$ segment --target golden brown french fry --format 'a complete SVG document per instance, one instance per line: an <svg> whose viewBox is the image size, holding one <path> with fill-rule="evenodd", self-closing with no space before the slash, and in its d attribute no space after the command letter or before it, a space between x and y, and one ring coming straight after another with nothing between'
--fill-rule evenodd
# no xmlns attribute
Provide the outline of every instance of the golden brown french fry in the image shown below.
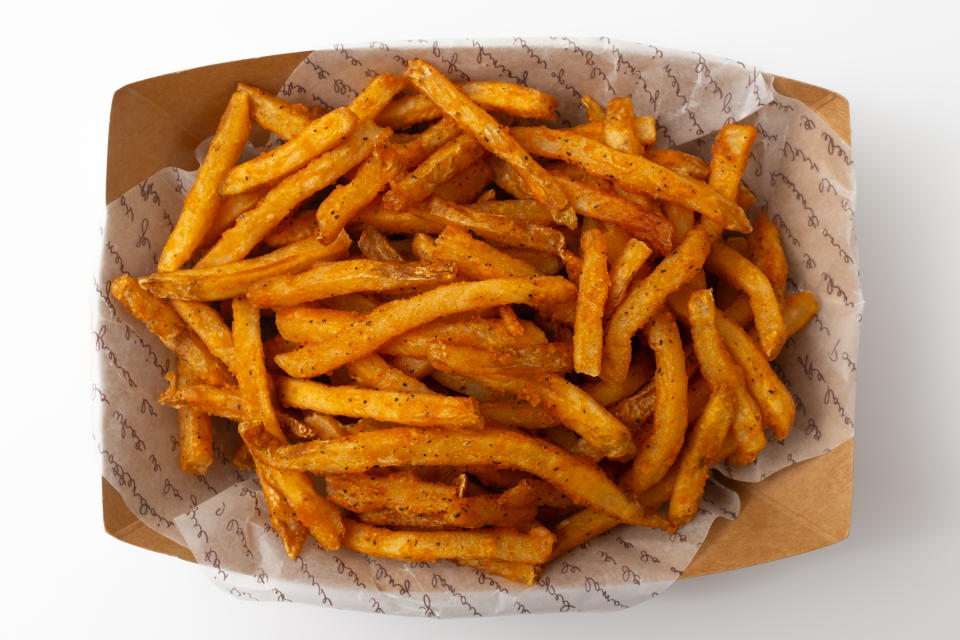
<svg viewBox="0 0 960 640"><path fill-rule="evenodd" d="M649 149L645 155L650 160L677 173L699 180L707 180L710 173L710 165L700 158L677 150L669 149Z"/></svg>
<svg viewBox="0 0 960 640"><path fill-rule="evenodd" d="M634 119L635 130L639 141L646 148L656 143L656 120L651 116L639 116Z"/></svg>
<svg viewBox="0 0 960 640"><path fill-rule="evenodd" d="M431 389L417 379L390 365L379 356L375 354L371 354L345 365L346 370L359 386L375 389L401 392L406 391L420 393L434 393Z"/></svg>
<svg viewBox="0 0 960 640"><path fill-rule="evenodd" d="M508 306L502 306L497 309L498 315L503 322L506 329L512 336L521 336L524 332L524 328L512 307Z"/></svg>
<svg viewBox="0 0 960 640"><path fill-rule="evenodd" d="M621 304L633 279L650 256L652 252L649 246L642 241L632 237L610 267L610 293L605 305L604 313L608 317Z"/></svg>
<svg viewBox="0 0 960 640"><path fill-rule="evenodd" d="M318 239L327 243L331 242L358 213L373 201L384 187L400 173L402 167L391 147L380 150L374 150L371 156L361 164L356 174L349 183L337 186L323 201L319 206L316 213L316 231Z"/></svg>
<svg viewBox="0 0 960 640"><path fill-rule="evenodd" d="M233 303L233 317L232 328L238 386L241 398L242 408L246 420L258 422L274 437L281 442L287 441L279 423L274 405L271 381L267 374L261 337L260 310L243 298L234 298Z"/></svg>
<svg viewBox="0 0 960 640"><path fill-rule="evenodd" d="M645 330L649 347L654 352L656 360L656 395L653 426L632 465L621 481L634 495L638 495L655 484L667 473L680 452L687 427L687 376L684 352L676 322L672 314L665 309L661 309L653 317Z"/></svg>
<svg viewBox="0 0 960 640"><path fill-rule="evenodd" d="M658 207L643 208L617 195L605 191L582 181L573 179L561 172L557 171L551 173L557 183L567 196L570 203L578 214L591 218L616 223L636 237L647 243L661 255L668 255L672 247L673 228L668 219L663 216Z"/></svg>
<svg viewBox="0 0 960 640"><path fill-rule="evenodd" d="M706 268L729 284L747 295L764 352L768 358L772 358L782 347L786 339L785 328L777 296L770 282L761 270L738 252L721 242L717 242L713 246L705 264Z"/></svg>
<svg viewBox="0 0 960 640"><path fill-rule="evenodd" d="M734 416L735 396L725 387L719 387L713 393L702 415L690 432L679 460L679 467L669 506L668 519L673 527L680 527L690 521L697 511L712 464L718 458L721 448Z"/></svg>
<svg viewBox="0 0 960 640"><path fill-rule="evenodd" d="M213 461L213 436L210 415L190 406L178 408L179 462L181 469L189 473L203 475ZM193 375L188 366L182 361L178 360L176 367L176 386L190 385L195 382Z"/></svg>
<svg viewBox="0 0 960 640"><path fill-rule="evenodd" d="M659 199L682 204L721 224L724 228L745 233L751 230L750 222L738 205L700 182L675 173L642 157L615 151L603 144L585 137L543 127L517 127L512 130L513 137L530 153L575 164L592 175L609 178L627 190L646 194Z"/></svg>
<svg viewBox="0 0 960 640"><path fill-rule="evenodd" d="M393 99L406 85L406 79L400 76L395 76L384 72L375 77L351 102L347 108L357 116L361 121L374 120Z"/></svg>
<svg viewBox="0 0 960 640"><path fill-rule="evenodd" d="M340 548L345 535L345 521L340 512L339 508L318 494L310 477L306 473L282 472L262 464L257 466L264 479L281 493L288 502L297 520L304 525L322 548L332 551Z"/></svg>
<svg viewBox="0 0 960 640"><path fill-rule="evenodd" d="M282 180L262 198L256 207L248 212L232 227L224 232L219 240L196 265L199 267L214 267L241 260L283 220L297 205L310 196L333 183L350 169L361 162L386 141L389 132L365 121L341 144L311 161L303 168Z"/></svg>
<svg viewBox="0 0 960 640"><path fill-rule="evenodd" d="M497 123L495 119L467 97L439 72L423 60L411 60L407 66L406 75L414 85L464 130L471 133L483 147L512 166L518 173L533 197L544 205L561 220L568 205L565 196L554 183L549 175L511 136L507 128Z"/></svg>
<svg viewBox="0 0 960 640"><path fill-rule="evenodd" d="M167 240L159 258L158 271L175 271L189 261L204 239L208 230L214 222L221 204L220 185L228 172L236 163L250 134L250 100L248 94L238 91L232 95L215 133L206 156L200 166L196 180L187 195L177 223Z"/></svg>
<svg viewBox="0 0 960 640"><path fill-rule="evenodd" d="M268 93L256 87L242 83L238 83L237 90L250 95L252 116L254 121L263 128L277 135L284 140L290 140L320 114L313 115L310 109L303 105L289 102Z"/></svg>
<svg viewBox="0 0 960 640"><path fill-rule="evenodd" d="M607 268L606 246L604 237L600 229L590 228L584 230L581 236L582 267L580 271L573 342L574 371L595 377L600 375L603 347L603 321L604 309L610 286L610 278Z"/></svg>
<svg viewBox="0 0 960 640"><path fill-rule="evenodd" d="M458 489L455 485L424 480L412 471L392 471L376 475L368 473L330 474L325 476L328 499L346 509L359 513L389 509L409 509L415 512L436 512L443 509L443 505L451 503L458 498Z"/></svg>
<svg viewBox="0 0 960 640"><path fill-rule="evenodd" d="M374 227L386 233L408 234L412 233L439 234L443 229L446 223L438 222L408 212L389 212L375 202L357 213L355 221Z"/></svg>
<svg viewBox="0 0 960 640"><path fill-rule="evenodd" d="M433 368L426 359L415 358L411 357L398 355L392 358L392 365L397 368L416 379L422 379L429 375L433 372Z"/></svg>
<svg viewBox="0 0 960 640"><path fill-rule="evenodd" d="M709 236L700 225L691 230L674 252L659 263L652 273L634 286L613 313L608 325L604 347L604 359L601 371L603 379L614 382L624 379L628 371L632 352L631 341L633 336L653 315L664 303L668 295L690 281L702 266L710 250Z"/></svg>
<svg viewBox="0 0 960 640"><path fill-rule="evenodd" d="M743 372L734 362L724 346L717 328L717 315L710 290L701 290L693 293L686 305L693 342L702 375L706 379L714 393L721 389L727 389L732 392L736 401L736 411L732 427L737 440L737 451L730 461L734 464L743 465L753 461L766 444L761 422L761 414L757 404L747 391Z"/></svg>
<svg viewBox="0 0 960 640"><path fill-rule="evenodd" d="M606 145L616 150L631 154L640 155L644 150L637 134L633 104L629 97L618 97L608 101L603 122L603 138Z"/></svg>
<svg viewBox="0 0 960 640"><path fill-rule="evenodd" d="M356 128L359 121L355 114L347 109L341 108L330 112L311 122L296 135L285 143L231 169L226 175L220 188L221 195L226 196L238 194L268 183L273 182L300 169L312 159L344 141Z"/></svg>
<svg viewBox="0 0 960 640"><path fill-rule="evenodd" d="M611 383L601 379L589 382L583 386L584 391L605 407L609 407L635 394L651 379L654 369L653 359L644 351L633 358L627 377L621 382ZM616 417L616 411L612 411Z"/></svg>
<svg viewBox="0 0 960 640"><path fill-rule="evenodd" d="M542 570L539 565L488 559L455 559L456 564L477 569L485 573L499 576L509 580L530 586L535 585L541 576Z"/></svg>
<svg viewBox="0 0 960 640"><path fill-rule="evenodd" d="M131 276L124 274L114 280L111 286L111 294L135 317L140 321L183 361L197 379L213 385L224 385L232 382L232 376L227 368L222 362L212 355L203 343L186 325L171 305L147 292Z"/></svg>
<svg viewBox="0 0 960 640"><path fill-rule="evenodd" d="M406 170L411 170L422 162L441 147L461 134L460 130L450 118L445 117L418 134L411 140L403 142L392 142L394 147L401 162Z"/></svg>
<svg viewBox="0 0 960 640"><path fill-rule="evenodd" d="M819 305L814 295L808 291L793 294L787 297L784 302L784 308L783 313L787 335L790 337L796 333L807 324L819 310Z"/></svg>
<svg viewBox="0 0 960 640"><path fill-rule="evenodd" d="M526 533L521 533L513 529L497 528L481 531L440 531L392 530L345 519L346 531L343 542L344 547L376 557L392 558L410 561L433 561L439 559L489 559L536 564L543 562L549 556L554 540L553 534L543 526L534 527Z"/></svg>
<svg viewBox="0 0 960 640"><path fill-rule="evenodd" d="M306 539L308 531L295 517L293 509L281 492L266 480L263 473L258 469L258 475L270 516L271 524L283 543L285 550L289 558L296 558L299 554Z"/></svg>
<svg viewBox="0 0 960 640"><path fill-rule="evenodd" d="M463 206L437 198L433 198L426 209L417 209L416 214L439 224L460 226L469 229L482 238L509 246L559 253L565 249L565 239L562 233L555 228L529 223L514 221L497 215L486 213L476 208Z"/></svg>
<svg viewBox="0 0 960 640"><path fill-rule="evenodd" d="M545 429L561 425L561 421L540 407L535 407L524 401L515 399L480 401L479 410L486 420L490 420L503 425L519 427L526 429Z"/></svg>
<svg viewBox="0 0 960 640"><path fill-rule="evenodd" d="M558 523L553 531L557 537L554 547L548 562L554 560L590 540L612 529L620 523L617 519L607 514L588 509L584 509Z"/></svg>
<svg viewBox="0 0 960 640"><path fill-rule="evenodd" d="M257 203L269 190L272 185L267 184L249 190L239 194L223 198L214 220L207 232L200 246L201 250L213 245L224 231L233 225L242 214L254 207Z"/></svg>
<svg viewBox="0 0 960 640"><path fill-rule="evenodd" d="M256 448L254 454L268 464L279 469L304 470L323 475L331 473L361 473L378 466L448 466L493 465L500 468L526 471L548 482L575 502L609 514L625 522L643 524L650 520L641 507L627 498L613 482L596 466L540 439L512 430L489 428L477 431L398 427L352 435L338 440L309 442L280 447Z"/></svg>
<svg viewBox="0 0 960 640"><path fill-rule="evenodd" d="M604 107L592 97L584 93L581 97L581 104L585 110L587 118L591 123L603 123L606 117L606 111Z"/></svg>
<svg viewBox="0 0 960 640"><path fill-rule="evenodd" d="M325 343L306 345L297 351L276 356L277 364L290 375L297 377L315 377L372 352L391 339L440 317L470 310L486 309L506 304L527 304L537 306L569 300L575 296L575 287L562 277L531 277L527 278L500 278L473 282L448 284L411 298L397 300L385 303L369 314L362 324L353 324Z"/></svg>
<svg viewBox="0 0 960 640"><path fill-rule="evenodd" d="M455 264L439 262L424 263L414 262L394 262L363 259L319 263L307 270L297 274L281 276L251 286L247 292L247 298L259 307L277 307L290 306L350 293L374 291L387 291L425 284L451 282L456 276Z"/></svg>
<svg viewBox="0 0 960 640"><path fill-rule="evenodd" d="M754 230L747 238L750 259L766 276L770 282L778 299L782 303L785 293L788 270L788 266L783 250L778 229L767 217L767 213L763 210L754 222Z"/></svg>
<svg viewBox="0 0 960 640"><path fill-rule="evenodd" d="M427 199L442 184L481 158L485 153L483 147L470 134L462 134L441 147L396 183L383 195L383 207L389 211L402 211Z"/></svg>
<svg viewBox="0 0 960 640"><path fill-rule="evenodd" d="M484 109L502 112L524 118L533 118L551 121L555 119L557 101L548 94L512 83L496 82L469 82L455 85L458 89ZM420 94L411 94L399 98L389 105L377 119L379 123L395 130L402 130L418 123L436 119L442 116L442 112L431 100Z"/></svg>
<svg viewBox="0 0 960 640"><path fill-rule="evenodd" d="M315 211L311 209L302 209L282 220L264 239L263 244L267 247L278 248L304 240L316 237L316 218Z"/></svg>
<svg viewBox="0 0 960 640"><path fill-rule="evenodd" d="M391 243L385 235L375 228L367 226L364 226L357 242L357 246L363 256L371 260L392 261L398 262L403 261L403 257Z"/></svg>
<svg viewBox="0 0 960 640"><path fill-rule="evenodd" d="M233 341L231 332L218 311L206 303L178 300L174 299L169 302L187 325L198 337L210 351L214 355L222 361L231 371L235 371L233 356Z"/></svg>
<svg viewBox="0 0 960 640"><path fill-rule="evenodd" d="M497 277L528 277L538 275L538 271L527 263L496 249L489 244L476 238L459 226L448 225L436 239L433 246L432 259L450 261L456 264L459 275L475 280L481 280Z"/></svg>
<svg viewBox="0 0 960 640"><path fill-rule="evenodd" d="M481 158L453 176L445 182L439 185L433 193L437 198L459 204L473 203L486 193L490 197L494 196L495 192L486 189L493 179L493 172L486 158Z"/></svg>
<svg viewBox="0 0 960 640"><path fill-rule="evenodd" d="M258 257L231 263L217 267L198 268L153 274L141 279L142 286L155 295L167 298L204 301L223 300L244 295L246 291L257 283L286 274L298 272L319 261L336 260L346 255L350 245L350 237L343 232L334 243L326 245L315 239L302 240Z"/></svg>
<svg viewBox="0 0 960 640"><path fill-rule="evenodd" d="M239 391L236 386L226 386L222 387L199 383L190 383L170 388L159 397L160 403L179 409L189 408L199 412L228 419L238 422L244 419Z"/></svg>
<svg viewBox="0 0 960 640"><path fill-rule="evenodd" d="M415 393L374 390L355 387L333 387L316 382L280 377L276 380L278 399L284 406L311 410L330 415L372 419L417 426L443 427L453 429L478 428L483 426L483 420L479 413L476 401L469 398L451 397L433 393Z"/></svg>

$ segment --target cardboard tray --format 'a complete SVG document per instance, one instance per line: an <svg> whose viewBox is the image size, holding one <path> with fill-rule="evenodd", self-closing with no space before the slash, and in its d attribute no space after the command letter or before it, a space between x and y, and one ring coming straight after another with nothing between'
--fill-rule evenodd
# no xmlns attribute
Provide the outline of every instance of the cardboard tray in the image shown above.
<svg viewBox="0 0 960 640"><path fill-rule="evenodd" d="M164 167L197 168L194 150L215 128L223 108L239 79L275 93L293 70L310 52L299 52L218 64L147 79L120 88L113 97L109 130L106 189L106 203L110 203L133 185ZM852 439L828 453L782 470L758 484L723 480L740 495L741 513L735 521L717 518L705 542L682 577L711 574L779 559L834 544L848 536L852 501L854 445ZM102 479L103 517L106 532L124 542L191 561L195 558L186 548L167 539L143 523L126 507L117 491ZM778 92L803 102L825 119L845 141L850 142L849 104L845 98L827 89L776 76L773 83Z"/></svg>

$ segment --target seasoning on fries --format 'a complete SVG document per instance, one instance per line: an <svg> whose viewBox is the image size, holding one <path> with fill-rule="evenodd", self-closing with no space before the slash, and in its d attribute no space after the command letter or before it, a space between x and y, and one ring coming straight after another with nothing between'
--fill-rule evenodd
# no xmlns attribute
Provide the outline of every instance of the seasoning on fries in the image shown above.
<svg viewBox="0 0 960 640"><path fill-rule="evenodd" d="M547 563L621 523L675 530L693 519L714 463L747 464L761 454L768 428L778 440L787 436L794 420L794 400L769 363L819 309L812 293L788 291L787 264L777 229L762 212L752 225L744 212L756 199L741 181L756 131L734 123L718 132L711 162L675 150L655 149L656 122L623 96L603 105L586 95L582 103L590 122L562 130L532 125L531 120L556 121L556 99L535 89L499 82L452 83L426 62L412 60L404 77L381 73L349 104L326 113L238 84L154 273L115 279L110 292L175 354L177 367L159 401L179 410L180 466L189 473L204 474L213 461L212 416L234 421L243 443L232 457L237 466L257 472L275 530L289 555L296 558L310 534L323 546L412 561L445 559L531 585ZM284 144L238 165L252 123L283 138ZM718 310L710 285L724 285Z"/></svg>

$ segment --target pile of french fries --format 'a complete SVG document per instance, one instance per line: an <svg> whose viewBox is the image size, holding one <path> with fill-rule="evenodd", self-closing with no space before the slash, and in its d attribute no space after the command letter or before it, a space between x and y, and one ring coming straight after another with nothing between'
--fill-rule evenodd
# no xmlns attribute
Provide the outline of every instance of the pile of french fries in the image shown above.
<svg viewBox="0 0 960 640"><path fill-rule="evenodd" d="M777 229L762 212L752 224L745 214L755 199L741 181L756 131L735 123L718 132L710 162L673 150L655 149L655 120L636 116L629 97L612 99L605 107L585 96L588 123L561 130L541 125L555 119L556 99L537 90L500 82L452 83L427 63L414 59L403 76L379 75L348 105L325 114L240 83L231 97L154 274L138 279L125 275L112 282L112 294L176 354L177 367L160 401L178 410L181 468L202 475L213 459L211 416L235 420L242 442L233 463L257 471L273 524L291 558L297 556L309 532L323 549L348 548L375 556L417 561L447 559L529 584L536 580L544 564L621 523L676 530L695 516L712 465L723 460L739 466L753 462L771 435L786 438L794 419L794 400L769 364L790 337L818 311L811 293L786 294L787 268ZM286 141L252 160L237 164L254 124Z"/></svg>

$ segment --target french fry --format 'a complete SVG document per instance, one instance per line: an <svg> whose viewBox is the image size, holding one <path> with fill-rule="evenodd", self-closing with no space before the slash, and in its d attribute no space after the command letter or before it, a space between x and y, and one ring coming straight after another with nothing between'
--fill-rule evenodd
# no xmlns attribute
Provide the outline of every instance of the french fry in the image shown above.
<svg viewBox="0 0 960 640"><path fill-rule="evenodd" d="M246 420L259 422L274 437L281 442L287 441L279 423L274 405L271 381L267 374L261 338L260 311L244 298L234 298L233 303L233 319L232 328L238 386L241 398L242 408Z"/></svg>
<svg viewBox="0 0 960 640"><path fill-rule="evenodd" d="M656 395L653 428L621 482L630 489L634 495L638 495L658 482L668 471L680 452L687 427L687 378L685 358L675 318L665 309L660 309L645 329L648 344L656 356Z"/></svg>
<svg viewBox="0 0 960 640"><path fill-rule="evenodd" d="M374 150L371 156L361 164L356 174L350 182L344 185L338 185L323 201L318 208L316 214L317 225L316 229L317 237L326 244L333 241L342 230L361 210L372 202L384 187L400 173L401 166L390 146L382 150Z"/></svg>
<svg viewBox="0 0 960 640"><path fill-rule="evenodd" d="M712 464L717 459L734 415L735 397L726 387L718 387L713 393L704 412L689 434L680 457L678 471L670 501L668 519L673 527L679 527L690 521L697 511Z"/></svg>
<svg viewBox="0 0 960 640"><path fill-rule="evenodd" d="M257 465L258 470L267 483L279 490L289 504L297 520L304 525L322 548L332 550L339 549L346 533L345 527L346 522L337 507L317 493L312 481L306 473L282 472L265 465Z"/></svg>
<svg viewBox="0 0 960 640"><path fill-rule="evenodd" d="M784 307L783 314L787 336L790 337L796 333L812 319L819 309L818 303L814 295L811 292L805 291L793 294L787 297L784 302Z"/></svg>
<svg viewBox="0 0 960 640"><path fill-rule="evenodd" d="M214 355L222 361L231 371L235 371L234 362L233 340L230 329L226 324L217 310L205 303L179 300L173 299L170 303L189 328L193 331L209 350Z"/></svg>
<svg viewBox="0 0 960 640"><path fill-rule="evenodd" d="M223 198L214 220L200 245L201 250L213 245L224 231L232 226L241 215L255 206L260 199L268 192L272 185L266 184L241 193Z"/></svg>
<svg viewBox="0 0 960 640"><path fill-rule="evenodd" d="M303 439L334 439L345 436L349 433L345 426L338 420L331 416L311 411L302 411L302 420L313 432L313 438L306 437Z"/></svg>
<svg viewBox="0 0 960 640"><path fill-rule="evenodd" d="M401 392L406 391L418 393L434 393L431 389L417 379L390 365L379 356L375 354L371 354L345 365L347 371L359 386L375 389Z"/></svg>
<svg viewBox="0 0 960 640"><path fill-rule="evenodd" d="M622 382L611 383L601 379L589 382L583 386L584 391L605 407L609 407L635 394L651 379L654 369L653 360L646 353L642 353L632 359L631 365L627 376Z"/></svg>
<svg viewBox="0 0 960 640"><path fill-rule="evenodd" d="M662 255L668 255L672 247L673 229L669 221L656 208L644 209L623 198L590 185L585 182L572 179L561 172L552 172L555 181L567 196L575 211L583 216L615 223L645 242Z"/></svg>
<svg viewBox="0 0 960 640"><path fill-rule="evenodd" d="M403 371L416 379L422 379L429 375L433 372L433 368L426 359L415 358L407 356L394 356L392 359L393 366Z"/></svg>
<svg viewBox="0 0 960 640"><path fill-rule="evenodd" d="M575 287L562 277L532 277L528 278L499 278L474 282L443 285L420 295L385 303L369 314L362 324L353 324L323 344L309 344L295 352L278 355L275 362L290 376L308 378L323 374L372 352L391 339L408 331L443 316L471 310L480 310L507 304L523 303L535 306L571 300L575 295Z"/></svg>
<svg viewBox="0 0 960 640"><path fill-rule="evenodd" d="M694 346L702 374L715 394L722 388L732 392L736 402L734 419L732 427L737 440L737 451L730 461L734 464L742 465L753 461L766 443L762 428L760 409L747 391L743 372L733 361L722 341L716 325L717 316L710 290L703 290L692 293L687 304L688 314Z"/></svg>
<svg viewBox="0 0 960 640"><path fill-rule="evenodd" d="M236 386L228 386L222 387L192 382L183 385L179 380L177 385L170 388L159 397L160 403L179 409L192 409L201 413L220 417L238 422L244 419L239 391Z"/></svg>
<svg viewBox="0 0 960 640"><path fill-rule="evenodd" d="M490 194L491 190L485 191L493 179L493 173L489 163L486 158L481 158L453 176L437 187L433 194L437 198L459 204L473 203L485 193Z"/></svg>
<svg viewBox="0 0 960 640"><path fill-rule="evenodd" d="M486 242L475 238L461 227L453 225L447 225L433 243L432 259L450 261L456 264L459 275L474 280L481 280L498 277L528 277L538 275L538 271L526 262L496 249Z"/></svg>
<svg viewBox="0 0 960 640"><path fill-rule="evenodd" d="M438 284L452 281L456 275L456 268L453 264L436 262L428 263L376 261L367 259L356 259L319 263L310 269L297 274L281 276L254 285L248 289L247 298L258 307L275 307L290 306L350 293L374 291L387 291L431 283Z"/></svg>
<svg viewBox="0 0 960 640"><path fill-rule="evenodd" d="M638 137L636 128L633 104L629 97L612 98L607 104L603 124L603 138L606 145L616 150L637 155L643 154L643 146Z"/></svg>
<svg viewBox="0 0 960 640"><path fill-rule="evenodd" d="M310 410L330 415L372 419L416 426L444 427L451 429L479 428L483 426L483 420L478 411L476 401L468 398L456 398L433 393L416 393L374 390L355 387L333 387L316 382L279 377L276 381L278 399L284 406Z"/></svg>
<svg viewBox="0 0 960 640"><path fill-rule="evenodd" d="M710 167L708 163L697 157L674 149L648 149L645 154L648 159L679 174L698 180L707 180L710 173Z"/></svg>
<svg viewBox="0 0 960 640"><path fill-rule="evenodd" d="M283 144L233 168L227 173L220 188L221 196L235 195L277 180L298 170L304 166L312 159L344 141L356 128L359 121L355 114L347 109L341 108L330 112L308 124L294 137Z"/></svg>
<svg viewBox="0 0 960 640"><path fill-rule="evenodd" d="M263 474L258 471L261 485L270 516L271 524L283 543L285 550L289 558L296 558L300 552L308 534L308 530L296 519L293 509L283 496L283 494L271 484L265 480Z"/></svg>
<svg viewBox="0 0 960 640"><path fill-rule="evenodd" d="M479 410L482 416L487 420L508 426L520 427L526 429L546 429L561 425L561 421L540 407L535 407L524 401L515 399L480 401Z"/></svg>
<svg viewBox="0 0 960 640"><path fill-rule="evenodd" d="M378 230L372 227L364 227L357 242L357 246L364 257L373 260L397 261L398 262L403 260L402 256L390 242L386 236Z"/></svg>
<svg viewBox="0 0 960 640"><path fill-rule="evenodd" d="M439 199L433 198L426 209L417 209L416 214L439 224L456 225L469 229L482 238L509 246L535 249L541 251L560 253L565 249L565 239L562 233L556 228L522 222L518 222L499 216Z"/></svg>
<svg viewBox="0 0 960 640"><path fill-rule="evenodd" d="M441 147L405 176L397 181L383 196L383 207L389 211L402 211L427 199L442 184L481 158L486 152L470 134L462 134Z"/></svg>
<svg viewBox="0 0 960 640"><path fill-rule="evenodd" d="M256 87L242 83L238 83L237 90L250 96L251 108L253 120L260 126L286 140L292 139L317 116L311 114L311 110L301 104L291 103L268 93Z"/></svg>
<svg viewBox="0 0 960 640"><path fill-rule="evenodd" d="M783 250L778 229L769 219L764 210L754 222L754 230L747 238L750 259L767 278L773 288L778 300L782 303L785 293L788 270L788 266Z"/></svg>
<svg viewBox="0 0 960 640"><path fill-rule="evenodd" d="M592 123L603 123L606 117L606 111L604 107L592 97L584 93L581 97L581 104L585 111L588 120Z"/></svg>
<svg viewBox="0 0 960 640"><path fill-rule="evenodd" d="M664 303L668 295L690 281L702 266L710 250L709 236L699 225L691 230L674 252L659 263L652 273L634 286L613 313L608 324L604 347L604 359L601 371L603 379L614 382L623 380L628 372L632 349L630 342L633 336L655 313Z"/></svg>
<svg viewBox="0 0 960 640"><path fill-rule="evenodd" d="M135 317L139 320L167 346L190 370L197 379L216 386L231 383L232 376L226 366L211 353L197 336L186 325L171 305L147 292L131 276L124 274L113 281L111 285L111 294Z"/></svg>
<svg viewBox="0 0 960 640"><path fill-rule="evenodd" d="M596 466L540 439L510 430L488 428L478 431L399 427L357 434L336 440L311 442L279 447L256 448L253 454L275 468L308 471L322 475L332 473L362 473L379 466L421 465L426 466L457 466L494 465L499 468L523 470L545 480L578 504L591 507L629 523L648 523L648 517L640 507L625 496L615 484Z"/></svg>
<svg viewBox="0 0 960 640"><path fill-rule="evenodd" d="M610 286L610 278L607 268L606 243L602 232L595 227L583 231L581 235L581 249L583 263L579 278L576 314L573 339L573 351L574 371L595 377L599 377L603 350L603 324L604 309Z"/></svg>
<svg viewBox="0 0 960 640"><path fill-rule="evenodd" d="M389 212L375 202L357 213L355 221L374 227L386 233L412 233L439 234L447 224L432 220L407 212Z"/></svg>
<svg viewBox="0 0 960 640"><path fill-rule="evenodd" d="M290 273L298 272L320 261L336 260L346 255L350 245L350 238L343 232L334 243L326 245L315 239L302 240L258 257L240 261L216 267L198 268L153 274L141 279L142 286L155 295L167 298L202 301L224 300L243 295L257 283Z"/></svg>
<svg viewBox="0 0 960 640"><path fill-rule="evenodd" d="M179 460L180 468L188 473L204 475L213 461L213 443L212 426L210 415L192 407L186 406L178 409ZM176 386L188 385L194 382L192 373L187 365L178 359L176 367Z"/></svg>
<svg viewBox="0 0 960 640"><path fill-rule="evenodd" d="M461 134L459 127L449 118L445 117L429 127L409 141L392 143L399 160L408 171L417 166L445 144L449 142Z"/></svg>
<svg viewBox="0 0 960 640"><path fill-rule="evenodd" d="M405 78L384 73L376 76L353 100L347 108L357 116L360 121L374 120L393 99L406 85Z"/></svg>
<svg viewBox="0 0 960 640"><path fill-rule="evenodd" d="M695 222L694 213L691 209L680 204L667 202L663 207L664 214L670 221L674 228L675 234L675 238L682 239L693 227Z"/></svg>
<svg viewBox="0 0 960 640"><path fill-rule="evenodd" d="M532 564L488 559L455 559L456 564L477 569L488 574L496 575L518 583L533 586L541 576L542 570L540 566Z"/></svg>
<svg viewBox="0 0 960 640"><path fill-rule="evenodd" d="M685 205L731 230L746 233L752 228L742 209L734 202L722 196L702 183L675 173L642 157L615 151L603 144L585 137L540 127L517 127L512 130L512 134L522 147L532 154L575 164L592 175L610 178L625 189Z"/></svg>
<svg viewBox="0 0 960 640"><path fill-rule="evenodd" d="M512 336L521 336L524 332L524 328L512 307L508 306L501 306L496 310L506 329Z"/></svg>
<svg viewBox="0 0 960 640"><path fill-rule="evenodd" d="M584 509L566 518L556 525L553 530L557 538L552 552L548 562L560 557L588 541L612 529L621 523L615 518L607 514L588 509Z"/></svg>
<svg viewBox="0 0 960 640"><path fill-rule="evenodd" d="M311 161L303 168L282 180L262 198L256 207L248 212L232 227L223 233L220 240L197 262L197 267L214 267L241 260L283 220L297 205L310 196L333 183L346 172L361 162L386 140L387 132L365 121L341 144Z"/></svg>
<svg viewBox="0 0 960 640"><path fill-rule="evenodd" d="M634 118L634 124L638 140L646 149L656 143L656 120L651 116L639 116Z"/></svg>
<svg viewBox="0 0 960 640"><path fill-rule="evenodd" d="M325 476L328 499L344 508L357 513L385 510L409 509L415 512L436 512L443 509L459 497L457 488L455 485L425 481L412 471L393 471L382 474L357 473L343 474L333 473Z"/></svg>
<svg viewBox="0 0 960 640"><path fill-rule="evenodd" d="M609 317L622 302L631 283L653 251L642 241L635 238L630 238L620 255L613 261L610 270L610 288L609 295L604 308L604 315Z"/></svg>
<svg viewBox="0 0 960 640"><path fill-rule="evenodd" d="M238 91L232 95L212 140L208 152L198 171L196 180L187 195L179 217L160 254L158 265L159 272L177 270L189 261L204 239L208 230L214 222L221 204L220 185L228 171L236 164L250 133L250 100L248 94Z"/></svg>
<svg viewBox="0 0 960 640"><path fill-rule="evenodd" d="M304 240L316 237L316 218L315 211L307 209L302 209L286 217L264 238L263 243L266 247L278 248Z"/></svg>
<svg viewBox="0 0 960 640"><path fill-rule="evenodd" d="M531 223L541 225L554 225L550 212L534 199L513 199L511 200L492 200L471 205L468 208L477 210L507 218L519 222Z"/></svg>
<svg viewBox="0 0 960 640"><path fill-rule="evenodd" d="M535 199L545 205L559 220L563 219L567 203L566 197L553 182L549 174L526 153L507 130L466 96L433 67L421 60L411 60L407 66L406 75L413 84L464 130L470 132L483 147L512 166L516 170Z"/></svg>
<svg viewBox="0 0 960 640"><path fill-rule="evenodd" d="M541 119L551 121L555 119L557 102L552 96L531 88L522 87L512 83L492 82L469 82L456 85L461 92L484 109L508 113L519 117ZM420 94L413 94L399 97L385 109L377 119L379 124L397 130L402 130L419 123L436 119L443 115L442 111L428 98Z"/></svg>
<svg viewBox="0 0 960 640"><path fill-rule="evenodd" d="M497 528L481 531L426 531L392 530L345 519L346 529L343 545L347 548L376 557L392 558L410 561L433 561L439 559L488 559L536 564L544 562L549 555L554 541L554 535L544 527L535 527L525 534L512 529Z"/></svg>

